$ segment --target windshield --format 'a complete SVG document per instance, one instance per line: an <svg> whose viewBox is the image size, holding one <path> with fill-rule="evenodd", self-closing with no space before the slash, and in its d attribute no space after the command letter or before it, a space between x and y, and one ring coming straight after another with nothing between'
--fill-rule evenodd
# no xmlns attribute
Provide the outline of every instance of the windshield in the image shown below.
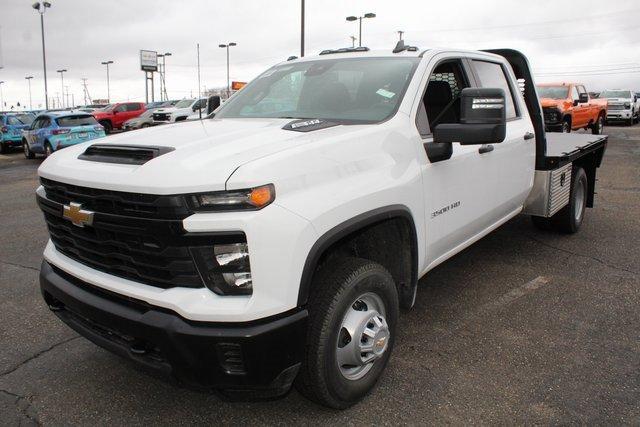
<svg viewBox="0 0 640 427"><path fill-rule="evenodd" d="M536 89L537 93L540 98L559 99L566 99L568 96L568 86L538 86Z"/></svg>
<svg viewBox="0 0 640 427"><path fill-rule="evenodd" d="M58 126L63 127L85 126L90 125L99 125L95 118L91 115L74 115L72 116L67 116L56 119Z"/></svg>
<svg viewBox="0 0 640 427"><path fill-rule="evenodd" d="M106 112L112 110L115 106L114 104L110 104L96 111L104 111Z"/></svg>
<svg viewBox="0 0 640 427"><path fill-rule="evenodd" d="M285 64L271 68L257 78L228 100L215 115L216 118L312 118L357 123L374 123L382 121L394 114L398 107L420 58L348 58L303 62L295 64Z"/></svg>
<svg viewBox="0 0 640 427"><path fill-rule="evenodd" d="M152 108L151 110L147 110L140 115L139 118L149 118L153 116L154 111Z"/></svg>
<svg viewBox="0 0 640 427"><path fill-rule="evenodd" d="M631 92L627 90L606 90L601 93L599 97L602 98L632 98Z"/></svg>
<svg viewBox="0 0 640 427"><path fill-rule="evenodd" d="M187 108L191 106L191 104L196 100L192 99L186 99L179 101L175 106L175 108Z"/></svg>

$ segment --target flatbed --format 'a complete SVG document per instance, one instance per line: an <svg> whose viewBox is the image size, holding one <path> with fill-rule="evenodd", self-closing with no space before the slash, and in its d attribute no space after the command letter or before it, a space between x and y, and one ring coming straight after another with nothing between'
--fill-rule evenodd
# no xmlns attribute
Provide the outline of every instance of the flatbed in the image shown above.
<svg viewBox="0 0 640 427"><path fill-rule="evenodd" d="M569 133L546 133L546 152L544 165L546 170L561 167L568 163L575 161L589 153L593 153L598 152L597 156L597 166L599 166L608 142L608 136L604 135L575 134Z"/></svg>

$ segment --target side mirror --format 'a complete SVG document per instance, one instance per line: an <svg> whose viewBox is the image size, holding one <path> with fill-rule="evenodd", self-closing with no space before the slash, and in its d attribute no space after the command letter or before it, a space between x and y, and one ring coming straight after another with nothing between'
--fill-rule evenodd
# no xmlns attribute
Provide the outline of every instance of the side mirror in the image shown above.
<svg viewBox="0 0 640 427"><path fill-rule="evenodd" d="M457 142L464 145L500 143L506 138L505 92L502 88L464 88L461 93L461 100L460 123L438 125L433 129L434 143L448 143Z"/></svg>
<svg viewBox="0 0 640 427"><path fill-rule="evenodd" d="M207 115L211 114L212 112L220 106L220 96L212 96L208 98L207 109Z"/></svg>
<svg viewBox="0 0 640 427"><path fill-rule="evenodd" d="M589 101L589 97L588 93L580 93L579 96L579 103L588 103Z"/></svg>

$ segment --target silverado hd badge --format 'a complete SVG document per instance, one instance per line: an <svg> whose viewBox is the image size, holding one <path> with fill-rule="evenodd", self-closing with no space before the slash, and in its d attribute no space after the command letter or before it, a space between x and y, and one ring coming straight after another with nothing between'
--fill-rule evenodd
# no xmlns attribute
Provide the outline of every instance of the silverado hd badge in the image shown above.
<svg viewBox="0 0 640 427"><path fill-rule="evenodd" d="M81 203L70 202L70 205L63 205L63 217L71 221L73 225L80 227L84 227L86 225L91 225L93 221L94 212L83 210Z"/></svg>

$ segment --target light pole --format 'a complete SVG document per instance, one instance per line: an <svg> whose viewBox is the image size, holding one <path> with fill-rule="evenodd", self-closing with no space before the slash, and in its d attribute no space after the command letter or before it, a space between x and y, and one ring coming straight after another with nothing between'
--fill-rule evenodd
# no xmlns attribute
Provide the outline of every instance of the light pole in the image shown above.
<svg viewBox="0 0 640 427"><path fill-rule="evenodd" d="M4 81L0 81L0 111L3 111L4 109L4 103L2 91L2 84L6 83Z"/></svg>
<svg viewBox="0 0 640 427"><path fill-rule="evenodd" d="M31 83L31 79L33 79L33 76L27 76L24 78L28 81L29 95L29 100L30 110L33 110L32 105L32 101L31 86L30 81Z"/></svg>
<svg viewBox="0 0 640 427"><path fill-rule="evenodd" d="M350 36L350 38L352 42L352 48L356 47L355 46L355 40L358 39L354 36Z"/></svg>
<svg viewBox="0 0 640 427"><path fill-rule="evenodd" d="M354 16L350 16L346 17L347 22L348 21L354 21L359 20L359 38L358 38L360 48L362 45L362 22L363 18L375 18L377 14L373 13L367 13L362 16L358 17Z"/></svg>
<svg viewBox="0 0 640 427"><path fill-rule="evenodd" d="M168 99L166 88L166 57L168 56L172 56L172 53L168 52L165 52L167 53L157 55L158 58L162 58L161 79L160 81L161 85L160 91L161 93L161 100L167 101ZM163 97L163 90L164 92L164 100Z"/></svg>
<svg viewBox="0 0 640 427"><path fill-rule="evenodd" d="M113 64L113 61L111 60L107 60L109 61L105 61L101 62L101 64L106 66L107 84L107 100L109 104L110 102L110 88L109 69L109 64Z"/></svg>
<svg viewBox="0 0 640 427"><path fill-rule="evenodd" d="M51 3L46 1L36 2L31 6L40 14L41 26L42 47L43 67L44 83L45 91L45 108L49 110L48 97L48 89L47 84L46 65L45 45L44 26L44 21L43 17L46 9L51 7Z"/></svg>
<svg viewBox="0 0 640 427"><path fill-rule="evenodd" d="M305 45L305 0L301 0L301 50L300 57L304 57Z"/></svg>
<svg viewBox="0 0 640 427"><path fill-rule="evenodd" d="M230 87L229 66L229 48L238 45L234 42L230 42L232 43L223 44L219 44L220 49L221 48L226 48L227 69L227 98L231 97L230 96Z"/></svg>
<svg viewBox="0 0 640 427"><path fill-rule="evenodd" d="M399 36L399 41L402 41L403 39L403 37L404 31L399 30L398 32L397 30L397 32Z"/></svg>
<svg viewBox="0 0 640 427"><path fill-rule="evenodd" d="M62 96L62 108L65 108L64 91L64 84L63 73L67 72L67 69L60 69L62 70L57 70L58 73L60 73L61 79Z"/></svg>

